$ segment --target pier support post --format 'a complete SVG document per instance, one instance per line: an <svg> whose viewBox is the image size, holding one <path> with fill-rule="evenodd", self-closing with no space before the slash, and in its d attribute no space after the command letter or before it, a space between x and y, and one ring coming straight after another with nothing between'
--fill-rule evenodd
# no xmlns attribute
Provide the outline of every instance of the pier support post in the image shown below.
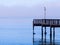
<svg viewBox="0 0 60 45"><path fill-rule="evenodd" d="M42 45L43 45L43 25L41 28L41 33Z"/></svg>
<svg viewBox="0 0 60 45"><path fill-rule="evenodd" d="M55 27L53 27L53 45L55 45Z"/></svg>
<svg viewBox="0 0 60 45"><path fill-rule="evenodd" d="M33 45L34 45L34 29L33 31Z"/></svg>
<svg viewBox="0 0 60 45"><path fill-rule="evenodd" d="M46 45L46 26L45 28L45 45Z"/></svg>
<svg viewBox="0 0 60 45"><path fill-rule="evenodd" d="M52 27L50 27L50 45L52 45Z"/></svg>
<svg viewBox="0 0 60 45"><path fill-rule="evenodd" d="M34 24L33 26L33 45L34 45Z"/></svg>

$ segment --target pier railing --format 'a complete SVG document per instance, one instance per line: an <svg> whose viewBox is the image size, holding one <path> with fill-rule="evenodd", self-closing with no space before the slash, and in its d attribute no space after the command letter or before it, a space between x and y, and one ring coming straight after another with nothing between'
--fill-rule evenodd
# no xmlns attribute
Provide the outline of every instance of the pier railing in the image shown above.
<svg viewBox="0 0 60 45"><path fill-rule="evenodd" d="M34 25L41 25L52 26L60 26L60 19L34 19L33 22Z"/></svg>

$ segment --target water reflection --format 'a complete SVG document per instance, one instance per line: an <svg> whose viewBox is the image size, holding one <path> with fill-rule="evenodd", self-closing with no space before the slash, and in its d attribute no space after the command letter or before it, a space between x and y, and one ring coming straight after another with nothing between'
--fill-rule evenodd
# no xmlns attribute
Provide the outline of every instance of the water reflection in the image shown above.
<svg viewBox="0 0 60 45"><path fill-rule="evenodd" d="M34 40L34 45L60 45L60 42L56 42L52 40L52 42L49 41L51 40L46 40L46 42L41 40L36 40L35 42Z"/></svg>

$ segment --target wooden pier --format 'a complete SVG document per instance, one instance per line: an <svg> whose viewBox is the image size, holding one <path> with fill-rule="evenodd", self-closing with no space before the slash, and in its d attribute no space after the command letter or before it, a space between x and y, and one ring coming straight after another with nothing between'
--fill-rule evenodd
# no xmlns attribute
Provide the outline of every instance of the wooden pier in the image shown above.
<svg viewBox="0 0 60 45"><path fill-rule="evenodd" d="M50 44L49 45L55 45L55 29L56 27L60 27L60 19L33 19L33 45L34 45L34 34L35 36L34 27L37 26L41 26L41 37L42 41L41 39L42 43L41 45L47 45L46 43L46 27L50 27ZM43 44L43 36L45 37L44 42ZM45 33L42 32L44 32L43 28L44 26L45 32ZM53 31L52 29L53 27ZM43 35L43 34L44 34L45 35Z"/></svg>

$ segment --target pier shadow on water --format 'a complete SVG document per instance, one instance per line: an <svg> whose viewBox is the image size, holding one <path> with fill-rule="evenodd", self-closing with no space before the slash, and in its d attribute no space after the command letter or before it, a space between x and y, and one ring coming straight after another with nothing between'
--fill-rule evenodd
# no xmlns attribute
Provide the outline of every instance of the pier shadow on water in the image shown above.
<svg viewBox="0 0 60 45"><path fill-rule="evenodd" d="M33 45L60 45L60 41L55 41L53 42L54 41L51 42L48 40L45 41L47 42L43 41L42 43L42 40L38 41L37 39L36 42L35 40Z"/></svg>

